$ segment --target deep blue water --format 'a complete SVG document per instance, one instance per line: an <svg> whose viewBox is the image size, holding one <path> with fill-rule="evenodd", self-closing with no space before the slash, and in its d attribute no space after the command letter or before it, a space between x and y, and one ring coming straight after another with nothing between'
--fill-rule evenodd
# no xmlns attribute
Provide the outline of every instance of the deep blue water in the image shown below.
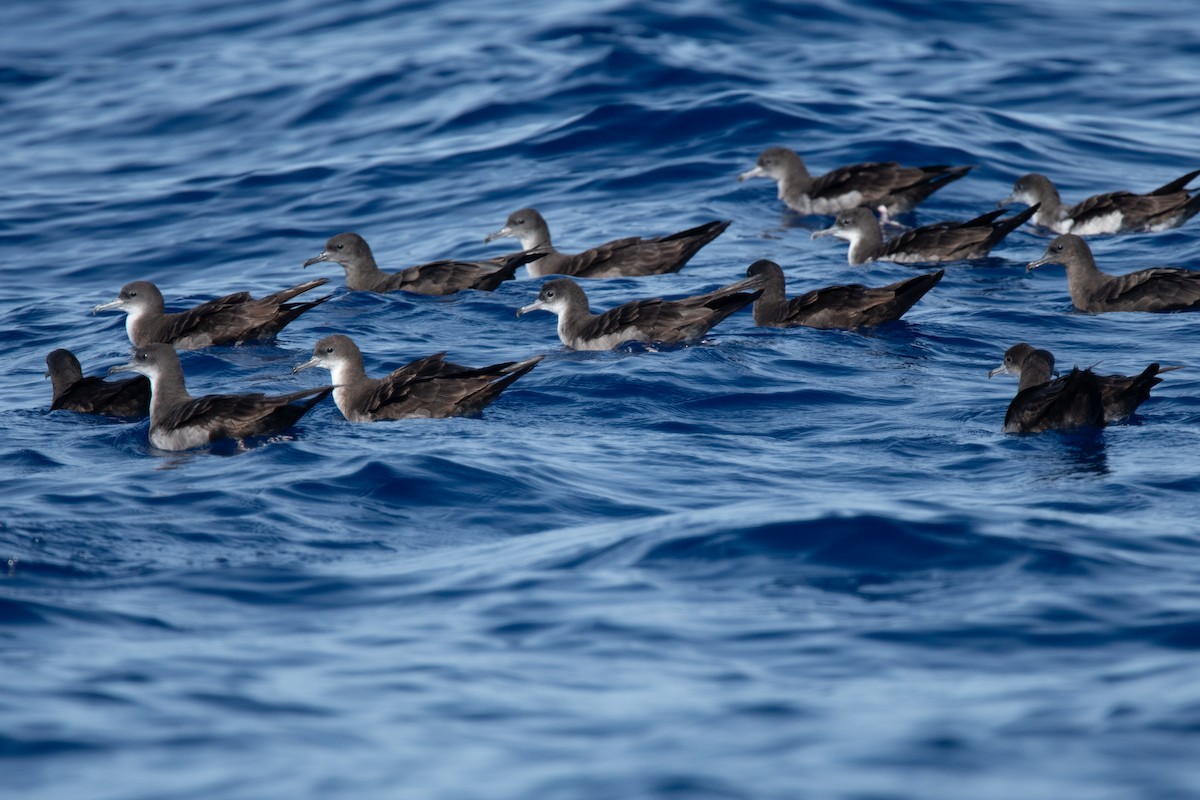
<svg viewBox="0 0 1200 800"><path fill-rule="evenodd" d="M1048 239L1023 228L979 265L958 265L902 322L867 332L753 329L748 313L729 318L702 346L578 354L560 348L550 315L512 316L538 292L532 279L446 298L344 294L339 268L325 269L339 295L265 344L184 354L191 390L290 390L326 380L325 373L289 374L324 334L352 334L375 374L436 350L476 365L549 354L479 418L352 425L327 401L286 436L248 448L163 456L147 446L147 425L49 411L44 355L69 346L92 374L125 359L123 318L88 313L130 279L156 280L176 309L230 291L270 292L312 276L299 266L340 230L362 232L386 267L505 251L481 240L519 206L537 205L567 251L630 234L663 234L721 217L735 223L679 274L588 283L593 305L696 292L736 279L758 257L784 264L791 293L835 282L887 283L915 273L909 266L846 267L844 243L808 238L826 220L785 214L769 182L736 183L766 145L795 147L816 172L864 159L978 165L906 220L914 224L983 213L1026 171L1050 174L1068 200L1120 188L1148 190L1200 165L1200 21L1191 2L765 2L293 2L24 0L0 6L1 328L7 356L0 384L0 751L4 798L443 798L1200 798L1200 361L1200 315L1074 314L1060 268L1024 272ZM998 432L1015 382L985 375L1017 340L1053 350L1061 362L1132 374L1151 361L1176 365L1136 418L1093 435L1006 436ZM1100 266L1116 273L1154 264L1198 265L1200 221L1171 232L1092 240Z"/></svg>

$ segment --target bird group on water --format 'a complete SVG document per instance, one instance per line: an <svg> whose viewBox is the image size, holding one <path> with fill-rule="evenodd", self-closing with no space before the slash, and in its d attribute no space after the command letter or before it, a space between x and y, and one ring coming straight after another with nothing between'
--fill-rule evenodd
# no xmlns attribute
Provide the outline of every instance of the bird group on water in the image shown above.
<svg viewBox="0 0 1200 800"><path fill-rule="evenodd" d="M162 292L148 280L125 284L115 298L92 311L122 310L133 349L129 362L109 370L139 374L116 380L84 376L79 360L66 349L55 350L45 359L54 390L51 408L150 420L149 443L162 450L182 450L224 439L241 440L285 431L329 394L347 421L356 422L476 414L540 362L543 355L481 367L458 366L439 353L415 360L378 379L367 376L361 351L349 335L335 334L318 340L309 359L292 372L318 367L329 371L332 383L285 394L189 394L178 351L272 339L288 323L332 298L298 299L330 281L320 277L257 299L242 291L176 313L167 313ZM697 341L728 316L750 305L756 326L858 329L898 320L945 275L942 269L877 288L858 284L832 285L787 298L783 268L769 260L754 261L741 279L704 294L681 298L633 300L594 315L579 280L675 273L731 223L719 220L659 238L621 238L572 255L553 246L547 222L537 210L523 207L484 241L510 237L520 241L520 251L480 261L445 259L389 273L381 271L367 242L358 233L337 233L304 267L332 261L344 269L346 290L444 295L467 290L493 291L524 265L531 277L554 276L517 315L541 310L555 314L561 343L574 350L610 350L628 342L673 344ZM834 225L811 234L846 239L851 266L870 262L931 263L981 259L1026 221L1058 234L1028 270L1051 264L1063 265L1073 306L1086 313L1200 311L1200 271L1157 267L1115 276L1100 271L1083 236L1168 229L1181 225L1200 210L1200 190L1187 188L1199 169L1144 194L1122 191L1096 195L1068 207L1045 175L1023 175L998 208L966 221L946 221L911 229L885 240L883 226L970 171L968 166L905 167L895 163L860 163L812 177L798 153L772 146L738 180L766 177L777 182L779 199L799 214L834 216ZM1009 348L1001 365L989 373L1015 375L1019 386L1001 428L1008 433L1101 426L1131 416L1170 367L1151 364L1137 376L1101 375L1080 367L1056 376L1052 353L1021 342ZM1010 217L1004 207L1014 202L1028 206Z"/></svg>

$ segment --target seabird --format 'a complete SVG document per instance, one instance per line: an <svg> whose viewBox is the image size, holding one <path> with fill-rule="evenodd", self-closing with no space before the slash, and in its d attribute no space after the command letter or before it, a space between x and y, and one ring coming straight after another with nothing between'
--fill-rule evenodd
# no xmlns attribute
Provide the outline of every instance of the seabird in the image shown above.
<svg viewBox="0 0 1200 800"><path fill-rule="evenodd" d="M411 418L440 418L478 413L498 397L504 389L536 366L543 359L541 355L518 362L506 362L480 368L463 367L446 361L444 353L435 354L412 362L381 378L369 378L365 371L361 351L349 337L338 334L323 338L316 344L312 359L293 368L294 374L314 366L330 370L334 385L333 400L348 422L365 422Z"/></svg>
<svg viewBox="0 0 1200 800"><path fill-rule="evenodd" d="M730 221L715 221L666 236L654 238L629 237L612 241L573 255L557 251L552 244L548 225L540 213L532 208L524 208L510 214L504 227L485 237L485 243L501 237L516 237L525 251L536 250L545 254L527 264L530 276L562 275L583 278L632 277L675 272L682 268L697 251L715 238L729 226Z"/></svg>
<svg viewBox="0 0 1200 800"><path fill-rule="evenodd" d="M831 328L848 329L878 325L897 320L943 278L944 271L920 275L884 287L872 288L859 284L827 286L790 299L785 297L785 280L783 270L777 263L767 260L758 260L747 269L747 277L762 276L765 280L761 296L753 304L754 323L759 326Z"/></svg>
<svg viewBox="0 0 1200 800"><path fill-rule="evenodd" d="M358 233L341 233L330 238L320 254L304 262L304 268L320 262L333 262L341 265L345 272L347 290L385 293L400 290L423 295L447 295L467 289L494 291L502 282L513 279L519 266L539 257L541 253L524 251L483 261L440 260L407 268L393 274L380 271L368 243Z"/></svg>
<svg viewBox="0 0 1200 800"><path fill-rule="evenodd" d="M675 344L699 339L724 318L758 298L762 293L763 278L755 276L701 295L674 300L652 299L631 301L597 315L590 312L585 291L570 278L559 278L543 283L537 300L517 310L517 317L538 309L558 315L557 331L563 344L575 350L610 350L626 342Z"/></svg>
<svg viewBox="0 0 1200 800"><path fill-rule="evenodd" d="M792 150L782 147L771 147L761 153L755 167L739 175L739 181L762 177L778 181L778 197L794 210L804 215L828 215L859 206L881 209L884 215L895 215L912 210L935 191L966 175L971 166L945 166L904 167L895 162L858 164L840 167L816 178L810 175L801 157Z"/></svg>
<svg viewBox="0 0 1200 800"><path fill-rule="evenodd" d="M56 349L46 356L47 370L45 374L52 382L53 401L49 408L122 417L145 417L149 412L151 390L150 381L145 376L139 375L127 379L107 381L97 376L84 377L80 363L75 355L66 349Z"/></svg>
<svg viewBox="0 0 1200 800"><path fill-rule="evenodd" d="M1089 369L1073 368L1069 375L1053 378L1054 358L1048 351L1036 349L1024 342L1007 349L1002 365L990 371L989 376L1005 373L1019 377L1018 391L1007 410L1002 431L1006 433L1034 433L1049 430L1068 431L1092 427L1102 427L1107 419L1100 379Z"/></svg>
<svg viewBox="0 0 1200 800"><path fill-rule="evenodd" d="M247 292L240 292L203 303L189 310L175 313L165 313L163 295L153 283L146 281L126 283L115 300L93 307L93 314L112 309L119 309L127 314L126 331L131 342L136 348L155 343L166 343L185 350L269 339L302 313L328 300L332 294L310 301L290 303L291 298L329 282L323 278L295 286L256 300Z"/></svg>
<svg viewBox="0 0 1200 800"><path fill-rule="evenodd" d="M1089 246L1079 235L1070 233L1060 235L1051 242L1043 256L1027 265L1027 271L1048 264L1060 264L1066 267L1069 294L1076 310L1092 313L1124 311L1163 312L1200 310L1200 271L1168 267L1151 268L1120 275L1107 274L1098 269Z"/></svg>
<svg viewBox="0 0 1200 800"><path fill-rule="evenodd" d="M275 396L260 394L219 394L194 397L187 392L179 356L170 345L157 343L135 348L130 363L111 368L110 372L135 371L149 378L152 386L149 440L153 446L163 450L182 450L224 439L239 440L278 433L290 427L333 390L333 386L323 386Z"/></svg>
<svg viewBox="0 0 1200 800"><path fill-rule="evenodd" d="M1182 369L1178 366L1162 367L1157 363L1152 363L1136 376L1114 375L1097 375L1106 423L1117 422L1131 416L1142 403L1147 400L1153 387L1162 382L1161 373ZM1012 374L1021 381L1020 389L1049 381L1053 373L1054 357L1049 351L1034 348L1026 343L1020 343L1007 350L1003 364L989 372L989 378L1001 373Z"/></svg>
<svg viewBox="0 0 1200 800"><path fill-rule="evenodd" d="M852 266L878 260L905 263L955 261L985 258L993 247L1032 216L1038 210L1035 205L1010 218L996 221L1005 211L992 211L965 222L946 221L909 230L885 242L880 224L870 209L859 207L839 212L833 226L812 233L812 239L831 236L849 241L848 260Z"/></svg>
<svg viewBox="0 0 1200 800"><path fill-rule="evenodd" d="M999 202L1000 207L1011 203L1040 204L1040 209L1033 219L1034 224L1061 234L1070 232L1081 235L1108 234L1135 231L1159 231L1179 226L1200 211L1200 191L1185 189L1186 185L1200 174L1197 169L1146 194L1121 191L1096 195L1070 206L1064 206L1055 185L1044 175L1033 173L1018 178L1009 197Z"/></svg>

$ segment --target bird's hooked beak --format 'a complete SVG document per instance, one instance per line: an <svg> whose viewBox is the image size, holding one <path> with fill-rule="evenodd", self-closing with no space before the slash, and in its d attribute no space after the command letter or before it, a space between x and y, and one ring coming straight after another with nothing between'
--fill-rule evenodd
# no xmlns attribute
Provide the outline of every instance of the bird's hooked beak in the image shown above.
<svg viewBox="0 0 1200 800"><path fill-rule="evenodd" d="M538 310L544 310L546 307L540 299L518 309L515 316L519 317L527 313Z"/></svg>
<svg viewBox="0 0 1200 800"><path fill-rule="evenodd" d="M510 237L514 235L512 227L507 225L502 228L487 235L484 240L484 243L488 243L499 238Z"/></svg>
<svg viewBox="0 0 1200 800"><path fill-rule="evenodd" d="M112 374L124 372L133 372L137 371L135 364L131 363L125 363L127 364L116 365L109 368L108 374Z"/></svg>
<svg viewBox="0 0 1200 800"><path fill-rule="evenodd" d="M330 261L330 255L328 251L323 251L318 255L308 259L303 263L303 267L306 268L311 265L321 262Z"/></svg>
<svg viewBox="0 0 1200 800"><path fill-rule="evenodd" d="M1008 374L1008 369L1006 365L1002 364L1001 365L988 371L988 378L991 379L997 375L1004 374Z"/></svg>
<svg viewBox="0 0 1200 800"><path fill-rule="evenodd" d="M1012 195L999 201L998 202L996 208L1003 208L1016 202L1017 202L1017 198L1013 195Z"/></svg>
<svg viewBox="0 0 1200 800"><path fill-rule="evenodd" d="M91 312L94 314L104 311L119 308L123 305L122 301L119 297L106 303L95 305Z"/></svg>
<svg viewBox="0 0 1200 800"><path fill-rule="evenodd" d="M1053 256L1047 253L1041 257L1028 263L1026 267L1026 272L1031 271L1039 267L1050 264L1056 264L1061 263Z"/></svg>
<svg viewBox="0 0 1200 800"><path fill-rule="evenodd" d="M828 236L834 236L836 233L836 226L832 226L827 228L814 231L811 235L811 239L815 240L815 239Z"/></svg>
<svg viewBox="0 0 1200 800"><path fill-rule="evenodd" d="M315 357L303 363L296 366L291 370L293 375L305 370L321 366L319 359Z"/></svg>
<svg viewBox="0 0 1200 800"><path fill-rule="evenodd" d="M770 177L761 166L756 166L746 171L739 174L738 179L739 182L743 182L750 179L764 177Z"/></svg>

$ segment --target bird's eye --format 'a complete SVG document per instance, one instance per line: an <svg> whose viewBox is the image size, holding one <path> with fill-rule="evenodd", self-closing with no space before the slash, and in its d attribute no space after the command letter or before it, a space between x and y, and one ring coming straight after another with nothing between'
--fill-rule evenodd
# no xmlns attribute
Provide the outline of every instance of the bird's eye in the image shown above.
<svg viewBox="0 0 1200 800"><path fill-rule="evenodd" d="M547 299L552 298L555 296L555 292L553 290L549 290L551 291L546 292L546 297Z"/></svg>
<svg viewBox="0 0 1200 800"><path fill-rule="evenodd" d="M333 352L334 352L334 348L332 346L328 346L330 347L325 348L325 353L329 354Z"/></svg>
<svg viewBox="0 0 1200 800"><path fill-rule="evenodd" d="M1064 248L1064 244L1059 243L1052 245L1052 250L1055 252L1061 252Z"/></svg>
<svg viewBox="0 0 1200 800"><path fill-rule="evenodd" d="M334 249L339 251L344 249L344 244L340 243L334 245Z"/></svg>
<svg viewBox="0 0 1200 800"><path fill-rule="evenodd" d="M513 222L516 225L521 225L525 224L525 218L519 218Z"/></svg>

